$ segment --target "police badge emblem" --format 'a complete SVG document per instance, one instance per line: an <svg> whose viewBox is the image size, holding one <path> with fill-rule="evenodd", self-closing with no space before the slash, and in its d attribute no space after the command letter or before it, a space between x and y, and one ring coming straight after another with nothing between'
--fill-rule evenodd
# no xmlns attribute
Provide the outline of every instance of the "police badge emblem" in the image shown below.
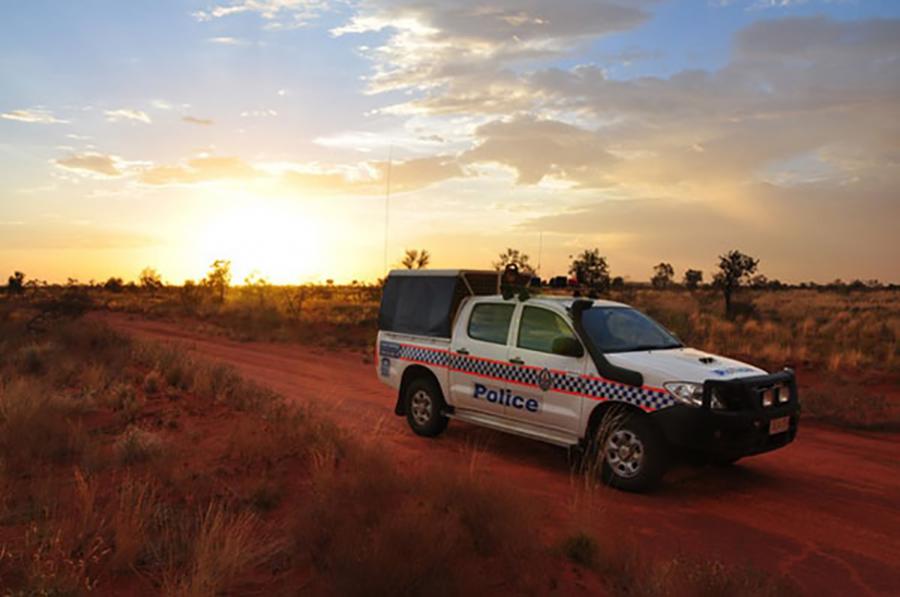
<svg viewBox="0 0 900 597"><path fill-rule="evenodd" d="M552 382L552 377L549 369L545 368L539 373L538 384L542 391L546 391L551 388Z"/></svg>

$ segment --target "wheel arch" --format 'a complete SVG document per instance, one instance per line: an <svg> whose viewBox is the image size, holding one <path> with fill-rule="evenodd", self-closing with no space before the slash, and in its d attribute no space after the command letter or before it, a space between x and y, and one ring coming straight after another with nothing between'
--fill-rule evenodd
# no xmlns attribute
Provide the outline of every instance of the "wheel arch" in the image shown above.
<svg viewBox="0 0 900 597"><path fill-rule="evenodd" d="M423 378L431 379L441 394L441 398L444 399L442 387L439 380L432 370L425 366L417 364L412 364L403 371L399 388L394 413L398 416L403 416L407 415L405 402L403 398L410 383L415 380Z"/></svg>
<svg viewBox="0 0 900 597"><path fill-rule="evenodd" d="M640 416L649 420L652 420L648 413L636 406L619 400L606 400L596 405L593 409L588 420L582 440L585 444L590 441L606 416L611 413L622 413L622 416Z"/></svg>

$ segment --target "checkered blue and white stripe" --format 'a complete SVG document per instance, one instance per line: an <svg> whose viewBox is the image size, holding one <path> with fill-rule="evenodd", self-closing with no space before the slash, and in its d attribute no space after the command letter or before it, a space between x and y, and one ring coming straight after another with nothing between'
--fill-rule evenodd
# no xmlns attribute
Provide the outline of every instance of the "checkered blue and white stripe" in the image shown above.
<svg viewBox="0 0 900 597"><path fill-rule="evenodd" d="M534 386L540 386L540 376L542 369L522 366L451 353L426 347L404 344L400 350L399 358L453 369L467 373ZM637 387L586 376L571 375L563 373L551 372L551 389L580 395L597 400L613 400L625 402L647 410L655 410L673 405L676 401L665 392L647 387Z"/></svg>
<svg viewBox="0 0 900 597"><path fill-rule="evenodd" d="M449 363L449 355L447 351L439 350L413 345L403 344L400 349L399 358L406 360L411 360L424 363L443 367L447 367Z"/></svg>
<svg viewBox="0 0 900 597"><path fill-rule="evenodd" d="M622 401L640 407L654 410L673 405L675 401L666 393L648 388L615 383L595 378L582 378L583 388L582 393L591 397Z"/></svg>

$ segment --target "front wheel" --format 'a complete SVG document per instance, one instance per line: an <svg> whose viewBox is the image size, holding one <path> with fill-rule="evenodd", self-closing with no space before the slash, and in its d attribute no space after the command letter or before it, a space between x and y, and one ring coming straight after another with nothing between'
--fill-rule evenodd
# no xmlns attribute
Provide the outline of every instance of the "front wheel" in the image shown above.
<svg viewBox="0 0 900 597"><path fill-rule="evenodd" d="M603 482L611 486L625 491L640 492L649 490L658 485L666 470L667 466L666 446L664 439L651 421L642 415L633 414L628 416L620 423L604 430L596 440L598 449L603 451L597 455L603 459L601 473Z"/></svg>
<svg viewBox="0 0 900 597"><path fill-rule="evenodd" d="M405 392L405 397L407 421L411 429L418 435L432 437L439 435L447 426L449 419L442 412L445 406L441 391L434 381L426 378L420 378L409 383Z"/></svg>

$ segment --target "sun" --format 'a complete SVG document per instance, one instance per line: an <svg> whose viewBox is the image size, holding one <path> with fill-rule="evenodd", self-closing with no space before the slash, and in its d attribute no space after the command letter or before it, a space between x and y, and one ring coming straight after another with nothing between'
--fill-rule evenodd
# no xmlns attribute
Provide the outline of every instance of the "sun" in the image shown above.
<svg viewBox="0 0 900 597"><path fill-rule="evenodd" d="M318 279L327 273L327 264L322 263L323 224L315 213L306 213L299 207L268 200L254 200L227 208L223 213L213 216L206 221L199 239L197 249L207 264L218 258L232 261L233 282L240 284L249 275L256 274L275 284L299 283Z"/></svg>

